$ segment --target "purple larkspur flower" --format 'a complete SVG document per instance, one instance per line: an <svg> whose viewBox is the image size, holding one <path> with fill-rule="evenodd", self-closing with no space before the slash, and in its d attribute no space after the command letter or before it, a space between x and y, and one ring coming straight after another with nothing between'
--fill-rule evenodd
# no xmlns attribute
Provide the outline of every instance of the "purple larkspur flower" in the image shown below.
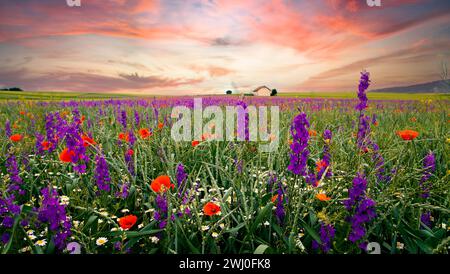
<svg viewBox="0 0 450 274"><path fill-rule="evenodd" d="M4 217L2 222L1 225L6 228L12 228L12 227L14 223L14 218L10 217L12 216L7 216L5 217Z"/></svg>
<svg viewBox="0 0 450 274"><path fill-rule="evenodd" d="M384 167L385 163L384 158L381 153L379 147L376 143L372 142L373 153L372 158L372 159L375 164L375 168L377 180L378 183L383 182L388 183L390 180L390 176L385 175L385 169Z"/></svg>
<svg viewBox="0 0 450 274"><path fill-rule="evenodd" d="M293 121L291 126L290 131L293 141L290 147L291 151L290 156L290 163L288 167L288 170L297 175L305 176L307 169L307 162L309 155L308 145L309 137L308 129L310 125L305 113L301 113L295 117Z"/></svg>
<svg viewBox="0 0 450 274"><path fill-rule="evenodd" d="M128 133L128 139L129 137L128 141L131 147L134 146L135 143L137 139L133 131L131 129Z"/></svg>
<svg viewBox="0 0 450 274"><path fill-rule="evenodd" d="M102 154L98 154L96 157L95 177L98 188L103 191L108 192L110 191L110 183L111 179L109 173L108 166L106 160Z"/></svg>
<svg viewBox="0 0 450 274"><path fill-rule="evenodd" d="M14 154L10 153L7 158L6 163L5 165L10 176L10 178L11 182L19 184L23 183L22 182L22 180L19 175L19 171L17 162L16 158Z"/></svg>
<svg viewBox="0 0 450 274"><path fill-rule="evenodd" d="M6 232L2 234L1 238L1 242L5 245L9 242L10 238L10 234L7 232Z"/></svg>
<svg viewBox="0 0 450 274"><path fill-rule="evenodd" d="M176 176L178 187L178 196L181 197L184 187L184 183L187 177L187 173L185 171L183 164L181 164L181 163L177 165Z"/></svg>
<svg viewBox="0 0 450 274"><path fill-rule="evenodd" d="M127 127L127 114L125 110L121 110L120 114L119 121L124 129L128 128Z"/></svg>
<svg viewBox="0 0 450 274"><path fill-rule="evenodd" d="M134 112L134 117L135 125L138 129L140 122L140 116L138 111L136 109Z"/></svg>
<svg viewBox="0 0 450 274"><path fill-rule="evenodd" d="M35 151L37 155L42 155L44 153L44 149L42 145L42 143L44 140L44 136L41 134L37 132L35 135L36 136Z"/></svg>
<svg viewBox="0 0 450 274"><path fill-rule="evenodd" d="M119 185L119 191L116 192L115 195L118 198L126 199L127 198L129 194L129 190L130 184L129 182L125 182Z"/></svg>
<svg viewBox="0 0 450 274"><path fill-rule="evenodd" d="M318 249L320 248L324 253L328 253L331 248L333 238L334 240L335 234L335 229L332 224L327 224L321 221L319 234L320 236L321 244L314 240L312 241L312 245L313 249Z"/></svg>
<svg viewBox="0 0 450 274"><path fill-rule="evenodd" d="M11 128L11 124L9 120L6 120L5 125L5 133L6 137L8 137L9 138L12 134Z"/></svg>
<svg viewBox="0 0 450 274"><path fill-rule="evenodd" d="M127 166L127 168L129 172L132 176L135 176L135 171L133 157L130 152L130 149L128 149L125 153L125 162Z"/></svg>
<svg viewBox="0 0 450 274"><path fill-rule="evenodd" d="M55 233L54 238L54 242L56 247L60 249L64 248L66 239L71 235L71 224L70 220L66 214L65 205L60 203L59 195L55 189L51 187L45 187L40 191L43 197L41 205L38 211L38 220L42 223L47 223L49 226L49 230Z"/></svg>
<svg viewBox="0 0 450 274"><path fill-rule="evenodd" d="M329 130L325 130L323 134L323 138L325 142L322 153L322 164L319 169L317 173L317 180L321 179L325 171L327 171L325 175L328 178L332 176L332 172L330 166L329 168L331 161L330 144L332 137L332 132Z"/></svg>
<svg viewBox="0 0 450 274"><path fill-rule="evenodd" d="M367 108L368 106L367 101L368 103L368 97L367 99L366 91L370 85L370 81L369 76L370 76L369 72L363 71L362 70L359 83L357 97L358 95L359 102L356 107L357 110L361 111Z"/></svg>
<svg viewBox="0 0 450 274"><path fill-rule="evenodd" d="M167 225L167 220L168 207L167 198L162 194L158 194L155 201L156 201L156 210L154 214L154 218L159 222L159 228L162 229Z"/></svg>
<svg viewBox="0 0 450 274"><path fill-rule="evenodd" d="M421 218L420 219L423 224L430 228L431 228L432 225L431 220L431 212L429 211L427 211L421 214Z"/></svg>
<svg viewBox="0 0 450 274"><path fill-rule="evenodd" d="M350 215L346 220L351 224L351 230L348 239L354 243L363 238L366 234L366 230L365 225L369 222L376 217L375 207L376 203L371 199L366 196L367 181L363 173L360 173L354 178L352 188L349 189L349 198L343 202L345 206Z"/></svg>
<svg viewBox="0 0 450 274"><path fill-rule="evenodd" d="M421 192L422 190L421 197L427 199L428 198L430 194L429 194L431 187L431 182L429 182L429 180L435 170L435 157L433 153L434 152L429 152L426 156L423 161L423 167L424 169L422 177L420 182Z"/></svg>
<svg viewBox="0 0 450 274"><path fill-rule="evenodd" d="M286 194L282 185L281 182L278 182L278 186L276 200L275 215L279 224L283 224L286 213L285 211L284 202L287 202L287 199Z"/></svg>

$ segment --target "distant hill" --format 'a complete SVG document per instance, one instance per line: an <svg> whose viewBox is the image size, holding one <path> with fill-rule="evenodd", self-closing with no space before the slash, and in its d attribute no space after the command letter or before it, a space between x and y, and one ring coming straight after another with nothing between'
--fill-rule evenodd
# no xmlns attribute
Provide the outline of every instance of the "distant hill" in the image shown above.
<svg viewBox="0 0 450 274"><path fill-rule="evenodd" d="M385 88L373 90L370 91L373 92L396 93L449 93L450 91L450 85L449 81L439 80L440 81L436 81L424 83L408 86L402 86Z"/></svg>

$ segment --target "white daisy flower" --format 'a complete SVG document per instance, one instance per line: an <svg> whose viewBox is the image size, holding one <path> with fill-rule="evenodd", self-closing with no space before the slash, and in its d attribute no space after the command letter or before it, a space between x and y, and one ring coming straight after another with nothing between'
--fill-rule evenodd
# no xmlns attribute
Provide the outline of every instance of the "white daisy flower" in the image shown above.
<svg viewBox="0 0 450 274"><path fill-rule="evenodd" d="M216 238L220 235L216 232L213 232L211 236L214 238Z"/></svg>
<svg viewBox="0 0 450 274"><path fill-rule="evenodd" d="M39 240L35 242L35 245L43 247L44 246L48 243L47 242L45 239L41 239L43 240Z"/></svg>
<svg viewBox="0 0 450 274"><path fill-rule="evenodd" d="M101 246L107 243L108 241L109 240L105 237L101 237L97 239L96 242L97 246Z"/></svg>
<svg viewBox="0 0 450 274"><path fill-rule="evenodd" d="M60 205L68 205L69 203L70 198L67 196L64 195L60 197Z"/></svg>
<svg viewBox="0 0 450 274"><path fill-rule="evenodd" d="M202 232L203 231L205 231L210 229L210 227L206 225L207 226L203 225L201 227Z"/></svg>

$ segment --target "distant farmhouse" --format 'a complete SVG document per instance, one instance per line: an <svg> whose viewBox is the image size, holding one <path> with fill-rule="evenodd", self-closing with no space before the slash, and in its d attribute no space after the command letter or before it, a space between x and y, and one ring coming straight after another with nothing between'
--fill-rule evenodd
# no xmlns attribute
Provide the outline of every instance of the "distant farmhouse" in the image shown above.
<svg viewBox="0 0 450 274"><path fill-rule="evenodd" d="M276 89L271 89L264 85L258 87L252 91L243 93L244 96L264 96L262 97L276 96L278 92L277 91ZM227 90L226 93L228 95L233 94L233 91L229 90Z"/></svg>
<svg viewBox="0 0 450 274"><path fill-rule="evenodd" d="M272 91L266 86L261 86L253 90L254 95L257 96L271 96Z"/></svg>

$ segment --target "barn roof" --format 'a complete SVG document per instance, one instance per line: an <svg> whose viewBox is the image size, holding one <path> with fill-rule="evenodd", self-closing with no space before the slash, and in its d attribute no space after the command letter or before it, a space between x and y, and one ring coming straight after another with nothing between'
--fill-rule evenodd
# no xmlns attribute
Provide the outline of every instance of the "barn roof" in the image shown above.
<svg viewBox="0 0 450 274"><path fill-rule="evenodd" d="M266 89L270 91L271 91L271 89L264 85L262 86L261 86L253 90L253 92L257 92L261 89Z"/></svg>

